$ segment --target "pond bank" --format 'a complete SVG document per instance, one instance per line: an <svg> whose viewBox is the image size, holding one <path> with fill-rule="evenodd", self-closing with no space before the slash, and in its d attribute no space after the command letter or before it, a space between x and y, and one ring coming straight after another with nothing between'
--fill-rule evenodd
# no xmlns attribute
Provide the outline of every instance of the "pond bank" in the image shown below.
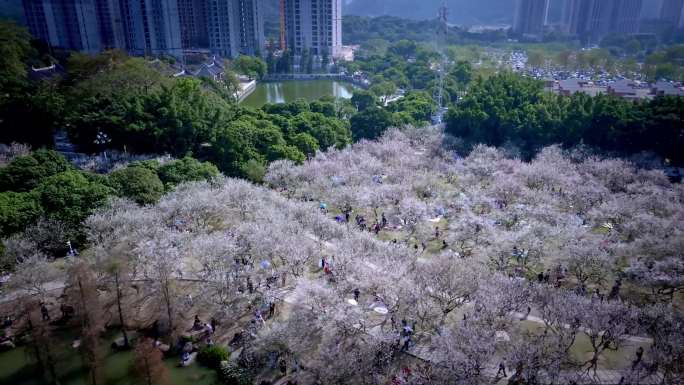
<svg viewBox="0 0 684 385"><path fill-rule="evenodd" d="M262 80L264 82L297 81L327 80L350 83L357 87L365 89L369 88L370 84L362 79L350 75L336 74L270 74L265 76Z"/></svg>
<svg viewBox="0 0 684 385"><path fill-rule="evenodd" d="M331 79L284 80L276 80L272 77L270 80L258 83L253 91L241 101L242 105L254 108L259 108L268 103L276 104L292 102L298 99L303 99L309 102L317 100L323 97L331 97L341 99L350 99L356 86L348 82Z"/></svg>

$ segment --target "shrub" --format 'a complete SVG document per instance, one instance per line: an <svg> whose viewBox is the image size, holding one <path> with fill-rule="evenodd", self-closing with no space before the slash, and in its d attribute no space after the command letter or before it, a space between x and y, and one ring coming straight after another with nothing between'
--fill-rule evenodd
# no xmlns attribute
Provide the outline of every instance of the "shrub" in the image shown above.
<svg viewBox="0 0 684 385"><path fill-rule="evenodd" d="M213 164L206 162L202 162L190 157L185 158L171 162L159 167L158 172L160 178L167 188L175 186L185 182L196 181L211 180L219 175L219 171Z"/></svg>
<svg viewBox="0 0 684 385"><path fill-rule="evenodd" d="M252 379L250 374L248 370L244 368L233 363L226 362L222 364L219 372L222 383L226 385L248 385L252 384Z"/></svg>
<svg viewBox="0 0 684 385"><path fill-rule="evenodd" d="M17 157L5 167L0 168L0 191L7 191L26 192L36 187L44 179L62 172L73 169L67 160L57 152L49 150L38 150L30 155Z"/></svg>
<svg viewBox="0 0 684 385"><path fill-rule="evenodd" d="M129 198L142 205L155 203L160 199L164 192L164 187L157 174L149 169L137 166L133 166L114 171L110 175L110 180L111 184L117 191L119 195Z"/></svg>
<svg viewBox="0 0 684 385"><path fill-rule="evenodd" d="M211 346L205 347L200 350L197 358L199 363L210 368L216 369L220 369L222 361L226 361L229 357L229 353L225 348L215 345Z"/></svg>

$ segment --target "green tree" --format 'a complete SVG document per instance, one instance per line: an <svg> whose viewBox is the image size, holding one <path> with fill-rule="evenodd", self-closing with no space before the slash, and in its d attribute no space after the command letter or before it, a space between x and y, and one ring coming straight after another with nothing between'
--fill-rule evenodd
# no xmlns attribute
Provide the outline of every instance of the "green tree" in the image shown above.
<svg viewBox="0 0 684 385"><path fill-rule="evenodd" d="M182 159L170 162L159 167L158 172L159 177L167 188L175 186L186 182L207 180L211 180L215 178L219 175L219 171L213 164L206 162L201 162L191 157L186 156Z"/></svg>
<svg viewBox="0 0 684 385"><path fill-rule="evenodd" d="M7 92L18 86L22 86L27 79L27 67L26 63L33 50L32 49L30 43L31 38L26 29L19 26L12 22L4 21L0 21L0 87L3 91L0 95L0 103L3 103L5 98L9 96Z"/></svg>
<svg viewBox="0 0 684 385"><path fill-rule="evenodd" d="M30 155L18 157L5 167L0 169L0 191L12 191L23 192L28 191L36 187L43 179L61 172L71 169L72 167L62 155L52 150L39 150L34 152Z"/></svg>
<svg viewBox="0 0 684 385"><path fill-rule="evenodd" d="M367 109L376 107L378 102L376 96L372 93L368 91L362 90L355 90L351 99L351 103L356 107L358 111L363 111Z"/></svg>
<svg viewBox="0 0 684 385"><path fill-rule="evenodd" d="M400 56L405 59L411 58L411 57L416 55L418 49L418 45L415 41L403 39L389 47L388 52L392 54Z"/></svg>
<svg viewBox="0 0 684 385"><path fill-rule="evenodd" d="M266 173L266 168L263 163L260 162L255 159L250 159L245 163L241 166L241 170L244 176L249 180L255 183L262 183L264 177Z"/></svg>
<svg viewBox="0 0 684 385"><path fill-rule="evenodd" d="M303 99L297 99L294 101L289 103L267 104L262 107L262 110L269 114L281 115L286 116L293 116L297 115L301 113L310 111L310 105Z"/></svg>
<svg viewBox="0 0 684 385"><path fill-rule="evenodd" d="M110 185L115 189L120 196L126 197L142 205L155 203L160 199L164 192L164 185L155 172L143 167L129 166L112 172L109 176Z"/></svg>
<svg viewBox="0 0 684 385"><path fill-rule="evenodd" d="M335 104L335 100L331 99L321 98L321 99L314 101L310 103L310 111L320 113L328 117L335 117L337 116Z"/></svg>
<svg viewBox="0 0 684 385"><path fill-rule="evenodd" d="M395 121L392 113L384 109L378 108L372 108L363 111L355 115L351 119L351 129L354 140L357 141L363 139L375 139L382 135L387 129L395 124Z"/></svg>
<svg viewBox="0 0 684 385"><path fill-rule="evenodd" d="M311 112L304 112L291 119L290 126L293 134L302 133L307 133L314 137L319 144L320 148L325 149L332 147L342 148L351 142L351 133L349 129L348 123L339 119L326 117L323 114Z"/></svg>
<svg viewBox="0 0 684 385"><path fill-rule="evenodd" d="M387 81L382 82L374 85L370 88L370 92L372 93L381 100L381 104L385 105L390 97L396 93L397 89L395 85L391 82Z"/></svg>
<svg viewBox="0 0 684 385"><path fill-rule="evenodd" d="M466 61L459 61L451 70L448 75L454 79L455 79L461 90L465 90L466 87L471 83L473 76L473 71L472 67L470 63Z"/></svg>
<svg viewBox="0 0 684 385"><path fill-rule="evenodd" d="M70 170L46 178L36 188L40 203L48 217L64 221L72 226L77 226L98 207L102 205L113 191L103 183L103 178L74 170Z"/></svg>
<svg viewBox="0 0 684 385"><path fill-rule="evenodd" d="M293 65L293 60L291 51L287 50L282 53L281 57L277 60L276 67L278 73L291 73Z"/></svg>
<svg viewBox="0 0 684 385"><path fill-rule="evenodd" d="M36 194L30 193L4 192L0 194L0 237L6 237L14 233L22 231L27 227L38 219L43 213L42 208L39 203Z"/></svg>
<svg viewBox="0 0 684 385"><path fill-rule="evenodd" d="M392 112L405 114L408 119L402 119L402 123L406 124L419 125L431 121L432 116L436 110L436 106L434 100L426 93L422 91L413 91L408 93L402 98L394 102L389 104L387 108Z"/></svg>
<svg viewBox="0 0 684 385"><path fill-rule="evenodd" d="M211 140L210 146L207 150L207 157L225 174L231 176L241 176L244 164L251 159L258 159L262 160L263 156L259 154L253 146L248 136L248 132L254 129L251 122L243 120L237 120L215 130Z"/></svg>
<svg viewBox="0 0 684 385"><path fill-rule="evenodd" d="M226 349L222 347L214 345L215 346L208 346L203 348L199 351L197 359L201 364L213 369L218 370L222 361L227 361L230 355Z"/></svg>
<svg viewBox="0 0 684 385"><path fill-rule="evenodd" d="M260 79L264 77L268 71L268 67L266 63L260 58L252 56L241 55L232 62L232 66L234 70L238 73L249 77L253 79Z"/></svg>
<svg viewBox="0 0 684 385"><path fill-rule="evenodd" d="M299 133L293 136L290 142L301 151L308 158L313 157L319 149L319 145L317 140L309 134L302 132L304 133Z"/></svg>

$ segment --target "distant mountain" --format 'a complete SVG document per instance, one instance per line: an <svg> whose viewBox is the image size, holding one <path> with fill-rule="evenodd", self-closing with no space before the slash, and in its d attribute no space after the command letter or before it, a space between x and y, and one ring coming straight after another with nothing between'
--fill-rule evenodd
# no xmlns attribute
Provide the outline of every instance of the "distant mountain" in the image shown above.
<svg viewBox="0 0 684 385"><path fill-rule="evenodd" d="M437 17L438 8L443 0L346 0L345 14L368 16L390 15L412 19L433 19ZM449 8L449 23L468 25L496 24L503 23L510 24L513 18L514 0L448 0L447 4Z"/></svg>

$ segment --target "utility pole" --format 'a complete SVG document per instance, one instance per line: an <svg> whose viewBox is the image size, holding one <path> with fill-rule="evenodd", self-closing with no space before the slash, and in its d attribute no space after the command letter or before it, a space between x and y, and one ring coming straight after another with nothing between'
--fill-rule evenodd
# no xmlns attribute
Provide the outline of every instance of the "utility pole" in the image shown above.
<svg viewBox="0 0 684 385"><path fill-rule="evenodd" d="M437 111L432 119L433 124L441 124L447 109L444 102L444 94L445 78L448 67L448 58L444 50L447 41L448 29L448 9L446 0L443 0L438 12L438 25L435 37L435 41L436 49L440 56L440 60L437 64L436 68L437 74L437 87L434 94L434 100L437 106Z"/></svg>

